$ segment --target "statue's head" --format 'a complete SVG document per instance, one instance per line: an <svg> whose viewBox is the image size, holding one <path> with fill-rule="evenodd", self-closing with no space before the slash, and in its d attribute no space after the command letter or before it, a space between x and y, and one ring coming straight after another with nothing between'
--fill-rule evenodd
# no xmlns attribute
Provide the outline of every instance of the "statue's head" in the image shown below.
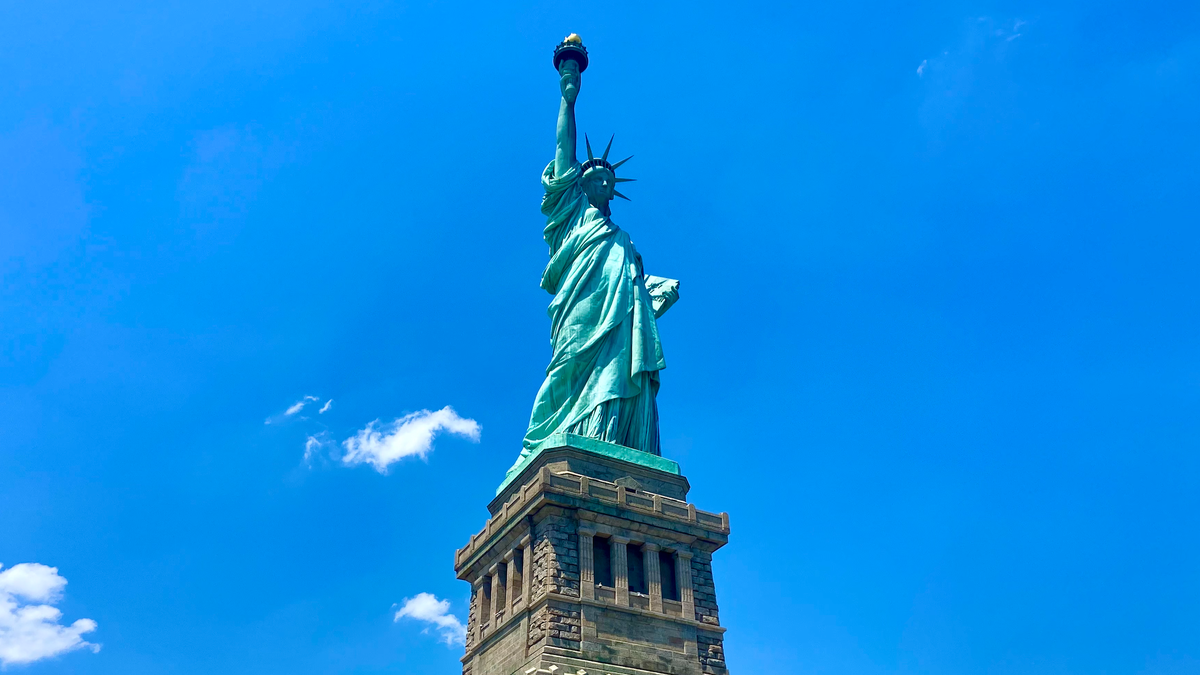
<svg viewBox="0 0 1200 675"><path fill-rule="evenodd" d="M597 166L587 170L584 174L581 181L581 187L592 206L603 211L607 211L607 204L614 198L616 179L614 173L610 170L602 166Z"/></svg>
<svg viewBox="0 0 1200 675"><path fill-rule="evenodd" d="M629 199L615 189L618 182L627 182L635 180L630 178L617 178L614 171L632 157L632 156L614 164L608 162L607 157L611 149L612 138L600 159L593 156L590 141L585 134L585 142L589 159L581 165L582 177L580 182L581 188L587 197L590 204L603 212L608 213L608 204L614 196Z"/></svg>

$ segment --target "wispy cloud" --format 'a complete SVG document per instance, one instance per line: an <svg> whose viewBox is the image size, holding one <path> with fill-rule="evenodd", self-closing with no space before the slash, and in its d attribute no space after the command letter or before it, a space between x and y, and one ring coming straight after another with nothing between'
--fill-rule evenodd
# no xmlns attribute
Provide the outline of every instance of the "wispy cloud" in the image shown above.
<svg viewBox="0 0 1200 675"><path fill-rule="evenodd" d="M406 599L404 604L394 617L394 622L398 622L402 618L409 618L434 625L426 628L424 632L434 629L438 630L441 640L448 645L461 644L465 643L466 626L455 616L449 613L450 605L449 601L437 599L432 593L419 593L414 597Z"/></svg>
<svg viewBox="0 0 1200 675"><path fill-rule="evenodd" d="M1019 32L1022 26L1027 24L1028 22L1023 20L1017 19L1014 23L1011 33L1006 37L1006 41L1010 42L1020 37L1023 35ZM1003 31L998 31L997 35L1004 35Z"/></svg>
<svg viewBox="0 0 1200 675"><path fill-rule="evenodd" d="M919 118L931 141L936 143L959 126L961 120L968 119L980 109L978 98L991 95L999 96L1009 88L1011 74L1003 64L1020 51L1021 42L1015 41L1034 25L1022 19L997 20L986 15L967 18L943 47L922 60L915 70L925 94L918 110Z"/></svg>
<svg viewBox="0 0 1200 675"><path fill-rule="evenodd" d="M97 623L90 619L79 619L69 626L59 624L62 614L53 604L59 600L68 581L55 568L37 563L22 563L0 572L0 667L16 664L30 663L82 648L98 652L101 646L84 641L81 636L96 629Z"/></svg>
<svg viewBox="0 0 1200 675"><path fill-rule="evenodd" d="M315 435L310 435L306 437L304 455L303 459L304 463L311 466L312 461L320 450L326 443L326 433L322 432Z"/></svg>
<svg viewBox="0 0 1200 675"><path fill-rule="evenodd" d="M435 436L443 431L479 442L481 427L475 420L460 417L450 406L436 411L423 410L406 415L389 424L381 425L376 421L369 424L354 436L343 441L345 452L342 461L345 465L370 464L381 473L386 473L389 465L402 459L414 455L424 459L432 449Z"/></svg>
<svg viewBox="0 0 1200 675"><path fill-rule="evenodd" d="M1007 28L1007 22L1000 24L988 16L972 18L965 23L964 28L953 48L940 50L941 54L922 60L915 73L921 78L932 72L945 74L950 73L969 67L986 55L998 58L1003 54L997 50L1005 43L1010 42L1022 36L1022 28L1029 25L1028 20L1014 19L1011 29Z"/></svg>
<svg viewBox="0 0 1200 675"><path fill-rule="evenodd" d="M301 412L308 404L319 400L318 396L307 395L287 408L284 412L267 418L264 423L268 425L282 421L286 418L291 417Z"/></svg>
<svg viewBox="0 0 1200 675"><path fill-rule="evenodd" d="M288 408L283 415L290 416L296 414L305 408L308 403L318 400L319 397L308 395Z"/></svg>
<svg viewBox="0 0 1200 675"><path fill-rule="evenodd" d="M319 414L323 414L329 411L331 408L333 401L332 399L329 399L318 411Z"/></svg>

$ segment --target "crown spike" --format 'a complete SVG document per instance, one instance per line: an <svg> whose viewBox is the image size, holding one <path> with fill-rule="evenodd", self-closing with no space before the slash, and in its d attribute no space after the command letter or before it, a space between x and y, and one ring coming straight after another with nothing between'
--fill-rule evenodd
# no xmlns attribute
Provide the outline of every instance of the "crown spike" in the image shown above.
<svg viewBox="0 0 1200 675"><path fill-rule="evenodd" d="M630 182L635 181L638 179L630 178L616 178L614 179L616 183L625 182Z"/></svg>
<svg viewBox="0 0 1200 675"><path fill-rule="evenodd" d="M614 190L614 194L615 196L620 197L628 201L632 200L618 191Z"/></svg>
<svg viewBox="0 0 1200 675"><path fill-rule="evenodd" d="M602 160L607 160L613 141L615 138L615 134L613 134L602 156Z"/></svg>
<svg viewBox="0 0 1200 675"><path fill-rule="evenodd" d="M592 150L590 145L590 141L585 132L585 141L588 158L589 161L594 159Z"/></svg>
<svg viewBox="0 0 1200 675"><path fill-rule="evenodd" d="M612 167L614 170L619 167L630 159L632 159L632 155L612 165Z"/></svg>

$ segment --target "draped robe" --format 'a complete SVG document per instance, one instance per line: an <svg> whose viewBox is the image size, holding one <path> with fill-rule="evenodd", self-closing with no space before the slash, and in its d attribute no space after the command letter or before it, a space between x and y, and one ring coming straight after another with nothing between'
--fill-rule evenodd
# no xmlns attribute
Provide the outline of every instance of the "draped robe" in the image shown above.
<svg viewBox="0 0 1200 675"><path fill-rule="evenodd" d="M542 276L541 287L555 296L550 304L552 359L536 398L518 464L552 434L565 431L660 455L656 394L659 387L659 371L665 366L650 297L646 290L641 259L627 233L590 204L580 185L580 165L576 163L560 176L555 176L552 161L543 173L544 196L541 209L548 221L543 233L550 250L550 260Z"/></svg>

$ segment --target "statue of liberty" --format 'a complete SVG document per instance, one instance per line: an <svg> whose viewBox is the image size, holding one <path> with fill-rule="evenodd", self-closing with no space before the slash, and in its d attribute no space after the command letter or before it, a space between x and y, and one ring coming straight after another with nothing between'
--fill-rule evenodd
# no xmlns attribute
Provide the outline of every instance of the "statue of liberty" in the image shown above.
<svg viewBox="0 0 1200 675"><path fill-rule="evenodd" d="M555 296L549 306L553 355L544 381L536 397L518 465L554 433L570 433L660 455L658 412L656 402L660 370L666 367L655 321L678 299L678 281L645 276L642 261L629 236L611 218L610 202L614 196L628 199L616 190L616 184L634 179L616 177L615 172L627 159L612 164L607 159L613 142L596 158L585 135L588 159L581 164L576 159L575 104L589 58L580 38L572 33L554 52L554 65L558 71L562 96L558 116L556 154L541 176L545 192L540 210L548 219L543 233L551 256L542 276L541 287Z"/></svg>

